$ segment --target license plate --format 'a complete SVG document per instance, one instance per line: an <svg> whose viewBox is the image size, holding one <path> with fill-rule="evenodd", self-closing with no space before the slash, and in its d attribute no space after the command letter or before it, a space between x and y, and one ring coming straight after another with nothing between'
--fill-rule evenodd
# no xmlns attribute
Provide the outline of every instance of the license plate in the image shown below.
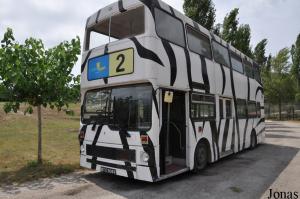
<svg viewBox="0 0 300 199"><path fill-rule="evenodd" d="M116 76L124 75L133 73L134 69L134 56L133 49L131 48L129 49L123 50L115 52L105 55L89 59L88 64L88 72L87 76L89 81L105 78Z"/></svg>
<svg viewBox="0 0 300 199"><path fill-rule="evenodd" d="M103 167L101 167L100 170L102 172L114 175L116 175L116 170L114 169Z"/></svg>

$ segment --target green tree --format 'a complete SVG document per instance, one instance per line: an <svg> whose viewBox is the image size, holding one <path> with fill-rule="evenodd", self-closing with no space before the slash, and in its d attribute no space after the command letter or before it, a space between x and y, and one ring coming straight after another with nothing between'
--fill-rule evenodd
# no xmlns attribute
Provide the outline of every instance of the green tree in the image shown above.
<svg viewBox="0 0 300 199"><path fill-rule="evenodd" d="M54 47L49 49L45 48L41 40L30 38L26 39L24 44L20 44L15 41L12 29L7 29L1 42L0 55L0 81L9 92L9 100L4 107L5 112L16 111L20 108L20 103L25 102L29 105L24 113L32 113L33 107L37 107L38 123L38 162L42 164L42 113L41 106L45 107L50 106L52 109L56 107L59 111L64 106L68 106L68 101L70 98L70 84L76 84L77 80L71 73L73 67L77 60L77 57L80 53L80 42L79 37L70 41L71 42L65 41Z"/></svg>
<svg viewBox="0 0 300 199"><path fill-rule="evenodd" d="M267 41L267 39L264 39L258 43L254 49L253 55L254 59L260 66L264 66L266 63L268 58L265 56Z"/></svg>
<svg viewBox="0 0 300 199"><path fill-rule="evenodd" d="M224 40L230 43L236 48L245 54L250 57L252 57L252 52L250 44L251 36L251 30L249 25L247 24L241 24L239 27L239 18L238 20L239 9L235 7L229 14L228 13L224 19L223 24L221 36Z"/></svg>
<svg viewBox="0 0 300 199"><path fill-rule="evenodd" d="M233 46L235 47L245 54L249 57L253 57L251 48L250 44L251 38L251 30L249 25L247 24L243 24L239 26L236 36L234 43L233 41Z"/></svg>
<svg viewBox="0 0 300 199"><path fill-rule="evenodd" d="M216 15L215 14L216 11L213 4L212 0L184 0L183 9L186 15L203 26L209 30L211 30L213 27L215 20Z"/></svg>
<svg viewBox="0 0 300 199"><path fill-rule="evenodd" d="M300 63L300 34L299 34L295 43L294 45L293 43L291 50L292 64L292 68L291 70L292 74L296 80L297 81L297 85L299 94L300 95Z"/></svg>
<svg viewBox="0 0 300 199"><path fill-rule="evenodd" d="M280 50L276 56L271 59L271 70L268 72L263 73L263 77L265 92L266 99L271 103L276 104L278 104L279 110L279 119L281 120L282 119L281 112L282 103L287 102L291 102L293 101L295 96L295 92L294 81L290 74L291 65L289 61L290 56L289 53L290 53L288 48L283 48L285 49Z"/></svg>
<svg viewBox="0 0 300 199"><path fill-rule="evenodd" d="M225 16L223 23L223 29L221 35L222 38L226 41L233 44L236 38L236 36L238 29L238 24L239 24L237 16L238 16L239 10L238 8L234 8L230 13Z"/></svg>

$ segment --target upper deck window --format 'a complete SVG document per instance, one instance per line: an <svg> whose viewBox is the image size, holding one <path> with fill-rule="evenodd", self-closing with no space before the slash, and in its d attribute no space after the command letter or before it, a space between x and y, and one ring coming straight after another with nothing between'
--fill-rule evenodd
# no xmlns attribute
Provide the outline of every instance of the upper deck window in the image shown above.
<svg viewBox="0 0 300 199"><path fill-rule="evenodd" d="M247 76L250 78L254 78L253 69L252 65L249 61L245 60L244 61L245 71Z"/></svg>
<svg viewBox="0 0 300 199"><path fill-rule="evenodd" d="M255 62L253 65L254 66L253 71L254 79L259 82L261 83L260 71L259 66L259 64L258 66Z"/></svg>
<svg viewBox="0 0 300 199"><path fill-rule="evenodd" d="M178 45L184 47L185 45L185 40L183 23L178 19L163 11L159 9L155 8L155 17L156 29L157 33L160 37Z"/></svg>
<svg viewBox="0 0 300 199"><path fill-rule="evenodd" d="M138 35L143 34L145 30L145 24L144 7L138 7L127 11L117 15L112 16L109 18L103 20L93 26L89 29L87 37L86 50L94 48L116 40L132 37Z"/></svg>
<svg viewBox="0 0 300 199"><path fill-rule="evenodd" d="M214 41L212 41L213 50L214 54L214 57L215 61L228 67L230 66L229 55L228 49L220 44Z"/></svg>
<svg viewBox="0 0 300 199"><path fill-rule="evenodd" d="M212 58L212 55L210 42L209 38L205 36L199 32L188 26L187 27L187 31L188 45L190 50L196 53L204 56L210 59Z"/></svg>
<svg viewBox="0 0 300 199"><path fill-rule="evenodd" d="M236 54L232 52L231 53L231 61L233 70L234 70L243 74L244 72L243 64L242 63L242 59Z"/></svg>

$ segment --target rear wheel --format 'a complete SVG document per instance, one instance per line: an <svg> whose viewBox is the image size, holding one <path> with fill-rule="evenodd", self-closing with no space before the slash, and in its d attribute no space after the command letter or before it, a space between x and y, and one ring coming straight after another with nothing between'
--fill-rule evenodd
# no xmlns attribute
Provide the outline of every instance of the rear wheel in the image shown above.
<svg viewBox="0 0 300 199"><path fill-rule="evenodd" d="M254 149L257 145L257 140L255 132L252 132L251 134L250 149Z"/></svg>
<svg viewBox="0 0 300 199"><path fill-rule="evenodd" d="M203 170L207 165L208 161L208 150L206 145L204 144L206 143L199 143L196 148L195 153L194 168L194 172L198 173L198 172Z"/></svg>

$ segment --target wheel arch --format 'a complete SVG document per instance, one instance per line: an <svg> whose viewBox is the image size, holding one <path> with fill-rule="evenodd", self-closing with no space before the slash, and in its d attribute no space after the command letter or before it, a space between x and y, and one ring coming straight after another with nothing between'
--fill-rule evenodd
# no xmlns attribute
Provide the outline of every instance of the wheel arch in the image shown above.
<svg viewBox="0 0 300 199"><path fill-rule="evenodd" d="M201 138L197 143L196 148L195 146L194 156L194 158L196 154L196 150L198 146L198 145L202 143L205 144L206 148L207 148L208 156L208 163L211 163L212 161L212 157L210 144L208 140L209 139L203 138Z"/></svg>

